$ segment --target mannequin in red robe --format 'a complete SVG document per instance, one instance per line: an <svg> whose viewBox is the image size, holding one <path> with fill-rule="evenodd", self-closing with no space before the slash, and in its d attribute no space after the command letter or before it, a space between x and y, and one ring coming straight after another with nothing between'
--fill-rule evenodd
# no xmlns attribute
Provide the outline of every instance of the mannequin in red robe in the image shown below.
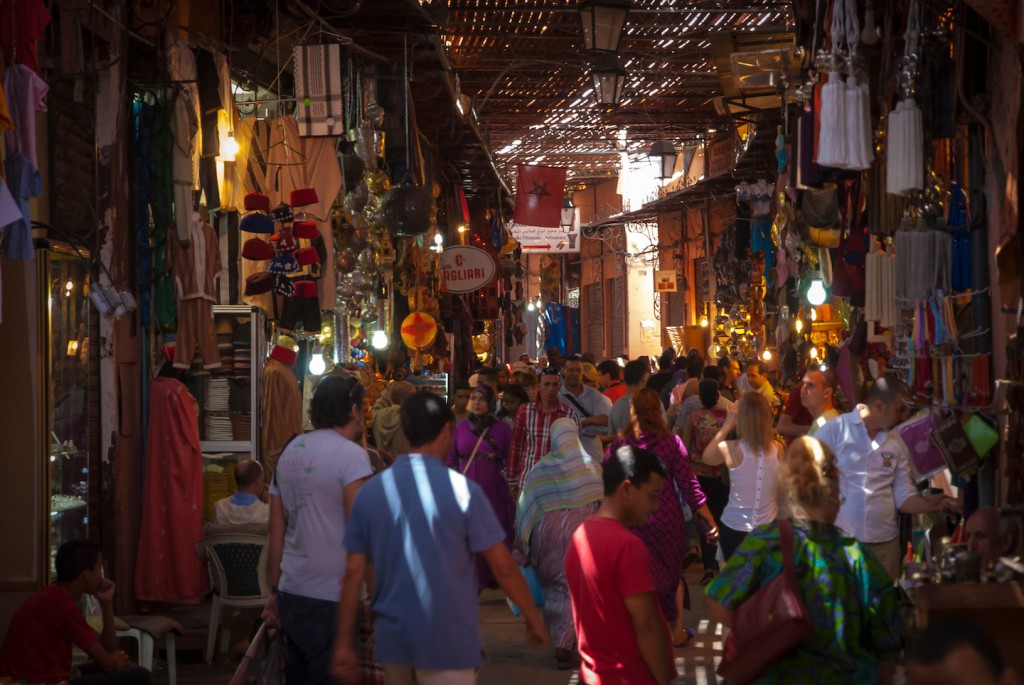
<svg viewBox="0 0 1024 685"><path fill-rule="evenodd" d="M137 599L183 604L198 604L209 589L208 574L196 552L196 544L203 535L203 487L202 462L196 401L166 365L150 387L145 482L140 535L136 562L134 590Z"/></svg>

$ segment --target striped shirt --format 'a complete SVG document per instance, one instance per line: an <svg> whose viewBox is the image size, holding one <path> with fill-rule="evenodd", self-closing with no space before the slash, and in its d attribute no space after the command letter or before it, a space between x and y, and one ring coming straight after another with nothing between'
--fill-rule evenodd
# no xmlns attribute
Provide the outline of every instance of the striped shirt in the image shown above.
<svg viewBox="0 0 1024 685"><path fill-rule="evenodd" d="M562 418L571 418L579 425L581 421L577 412L560 401L557 408L549 412L544 412L539 403L529 403L519 407L514 424L507 470L507 479L510 486L521 486L525 476L539 459L550 452L550 426L556 420Z"/></svg>

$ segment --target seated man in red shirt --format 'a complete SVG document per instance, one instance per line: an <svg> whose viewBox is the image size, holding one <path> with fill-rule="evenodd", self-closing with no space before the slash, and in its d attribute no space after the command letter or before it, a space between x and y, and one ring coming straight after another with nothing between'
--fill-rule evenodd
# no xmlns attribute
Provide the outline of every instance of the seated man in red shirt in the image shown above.
<svg viewBox="0 0 1024 685"><path fill-rule="evenodd" d="M116 649L116 635L112 605L116 584L102 577L102 560L98 544L85 540L70 540L59 548L56 557L57 583L35 593L19 607L7 629L6 637L0 651L0 678L7 677L32 683L51 683L69 680L71 675L73 645L85 651L93 661L81 670L92 674L70 680L70 685L147 685L151 678L149 671L140 667L130 667L128 654ZM103 629L101 636L88 624L78 602L84 594L91 594L99 600L102 609Z"/></svg>
<svg viewBox="0 0 1024 685"><path fill-rule="evenodd" d="M626 445L616 450L604 463L603 476L604 497L598 511L577 528L566 554L565 565L582 663L581 680L588 685L668 685L676 676L669 628L656 602L648 550L643 542L627 526L644 523L658 503L666 475L665 465L652 452Z"/></svg>

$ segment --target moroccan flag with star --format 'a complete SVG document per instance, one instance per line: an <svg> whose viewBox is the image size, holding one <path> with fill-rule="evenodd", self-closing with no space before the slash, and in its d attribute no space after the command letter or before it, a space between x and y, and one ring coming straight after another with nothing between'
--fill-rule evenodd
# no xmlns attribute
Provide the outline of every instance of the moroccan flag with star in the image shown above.
<svg viewBox="0 0 1024 685"><path fill-rule="evenodd" d="M560 225L562 204L566 181L566 169L542 166L526 165L519 165L517 171L516 200L513 221L517 224L557 229Z"/></svg>

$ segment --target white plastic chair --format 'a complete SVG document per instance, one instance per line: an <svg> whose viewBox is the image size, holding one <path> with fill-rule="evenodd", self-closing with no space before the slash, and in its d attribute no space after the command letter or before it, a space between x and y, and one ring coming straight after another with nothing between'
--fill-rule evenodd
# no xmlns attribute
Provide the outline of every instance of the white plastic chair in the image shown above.
<svg viewBox="0 0 1024 685"><path fill-rule="evenodd" d="M182 626L171 618L155 615L142 615L116 617L117 637L122 638L135 639L138 645L138 664L152 672L154 665L157 641L163 639L166 655L168 678L168 685L176 685L176 634L184 634Z"/></svg>
<svg viewBox="0 0 1024 685"><path fill-rule="evenodd" d="M228 628L222 625L222 613L225 608L248 608L261 607L267 603L270 591L267 569L268 541L265 535L242 533L221 533L207 536L197 543L197 552L200 557L207 558L210 564L213 594L208 631L206 653L206 663L212 663L217 635L220 628L220 651L227 650Z"/></svg>

